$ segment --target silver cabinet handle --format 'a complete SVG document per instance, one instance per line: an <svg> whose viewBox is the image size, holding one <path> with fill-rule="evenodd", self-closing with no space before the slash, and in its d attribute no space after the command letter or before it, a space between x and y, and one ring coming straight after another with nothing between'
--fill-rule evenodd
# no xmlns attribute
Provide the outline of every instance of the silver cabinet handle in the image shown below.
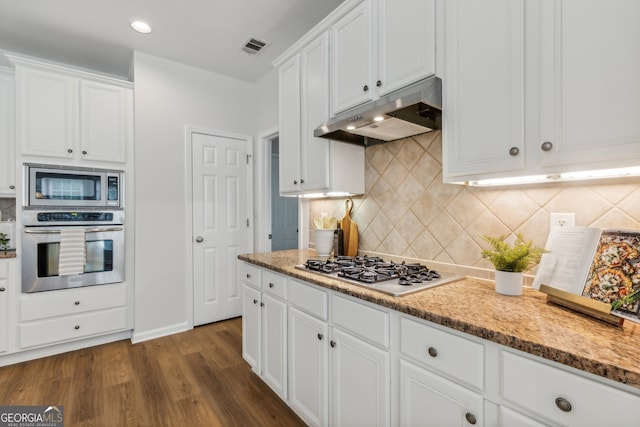
<svg viewBox="0 0 640 427"><path fill-rule="evenodd" d="M436 349L433 347L429 347L428 350L428 354L432 357L434 358L437 357L438 353Z"/></svg>
<svg viewBox="0 0 640 427"><path fill-rule="evenodd" d="M382 84L381 80L379 80L376 82L376 86L378 87L382 86Z"/></svg>
<svg viewBox="0 0 640 427"><path fill-rule="evenodd" d="M81 329L80 328L80 326L79 325L75 325L74 329L77 330Z"/></svg>
<svg viewBox="0 0 640 427"><path fill-rule="evenodd" d="M75 305L77 306L80 305L80 301L75 301L74 304Z"/></svg>
<svg viewBox="0 0 640 427"><path fill-rule="evenodd" d="M257 304L258 302L258 300L257 299L253 299L253 304Z"/></svg>
<svg viewBox="0 0 640 427"><path fill-rule="evenodd" d="M200 243L204 241L204 238L202 236L198 236L195 240L196 240L196 242Z"/></svg>
<svg viewBox="0 0 640 427"><path fill-rule="evenodd" d="M24 232L28 234L56 234L61 232L63 230L57 229L43 230L37 229L25 228ZM84 232L87 233L110 232L111 231L123 231L123 227L112 227L110 228L103 228L85 229Z"/></svg>
<svg viewBox="0 0 640 427"><path fill-rule="evenodd" d="M465 418L469 424L474 425L475 425L477 421L475 415L471 413L467 412L465 415Z"/></svg>
<svg viewBox="0 0 640 427"><path fill-rule="evenodd" d="M323 334L319 333L318 332L317 337L320 341L321 340L323 339Z"/></svg>
<svg viewBox="0 0 640 427"><path fill-rule="evenodd" d="M297 185L298 183L297 179L296 181L295 179L293 182L294 185Z"/></svg>
<svg viewBox="0 0 640 427"><path fill-rule="evenodd" d="M0 288L0 292L4 292L6 289L7 288L1 287Z"/></svg>
<svg viewBox="0 0 640 427"><path fill-rule="evenodd" d="M336 342L333 340L330 341L330 345L333 349L336 345Z"/></svg>
<svg viewBox="0 0 640 427"><path fill-rule="evenodd" d="M273 288L275 285L274 284L270 282L269 284L269 288Z"/></svg>
<svg viewBox="0 0 640 427"><path fill-rule="evenodd" d="M67 148L67 152L69 153L73 153L73 150L69 148L68 150Z"/></svg>
<svg viewBox="0 0 640 427"><path fill-rule="evenodd" d="M82 152L83 155L86 155L87 153L86 149L85 151L84 149Z"/></svg>
<svg viewBox="0 0 640 427"><path fill-rule="evenodd" d="M10 185L9 188L13 190L14 188L15 190L15 185Z"/></svg>
<svg viewBox="0 0 640 427"><path fill-rule="evenodd" d="M247 279L250 279L251 278L251 274L247 273L246 276Z"/></svg>
<svg viewBox="0 0 640 427"><path fill-rule="evenodd" d="M370 89L369 88L368 85L364 85L363 87L363 91L366 92Z"/></svg>
<svg viewBox="0 0 640 427"><path fill-rule="evenodd" d="M562 411L565 412L569 412L572 410L572 406L570 402L566 399L561 397L557 397L555 401L556 406Z"/></svg>
<svg viewBox="0 0 640 427"><path fill-rule="evenodd" d="M303 184L305 183L304 179L300 179L300 183Z"/></svg>
<svg viewBox="0 0 640 427"><path fill-rule="evenodd" d="M517 147L511 147L509 151L509 154L512 156L517 156L519 153L519 148Z"/></svg>
<svg viewBox="0 0 640 427"><path fill-rule="evenodd" d="M261 307L264 307L265 304L262 302L260 304Z"/></svg>
<svg viewBox="0 0 640 427"><path fill-rule="evenodd" d="M551 142L547 141L543 143L542 142L541 147L542 151L548 152L549 151L553 148L553 144Z"/></svg>

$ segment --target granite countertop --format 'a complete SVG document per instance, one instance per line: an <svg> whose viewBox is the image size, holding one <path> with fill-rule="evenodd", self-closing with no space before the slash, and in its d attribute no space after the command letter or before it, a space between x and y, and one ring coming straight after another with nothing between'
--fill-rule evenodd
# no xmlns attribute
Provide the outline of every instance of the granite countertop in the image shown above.
<svg viewBox="0 0 640 427"><path fill-rule="evenodd" d="M635 387L640 389L640 324L627 321L619 328L546 302L546 295L533 289L525 287L521 296L506 296L495 293L493 281L468 277L458 281L400 297L395 297L310 272L294 268L317 255L314 250L305 249L240 255L238 259L260 266L330 289L451 328L472 335Z"/></svg>

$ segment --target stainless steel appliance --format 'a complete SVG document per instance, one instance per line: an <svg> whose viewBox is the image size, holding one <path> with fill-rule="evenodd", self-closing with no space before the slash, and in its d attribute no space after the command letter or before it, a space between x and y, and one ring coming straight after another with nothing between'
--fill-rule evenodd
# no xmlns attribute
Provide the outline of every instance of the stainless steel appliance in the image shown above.
<svg viewBox="0 0 640 427"><path fill-rule="evenodd" d="M433 76L409 86L339 114L320 125L314 132L314 136L320 137L367 146L396 140L432 131L441 128L442 88L442 81L437 77Z"/></svg>
<svg viewBox="0 0 640 427"><path fill-rule="evenodd" d="M124 280L124 241L124 212L120 210L96 211L52 210L24 210L23 215L22 246L22 292L27 293L121 282ZM61 232L71 229L83 230L85 238L84 245L86 260L83 273L71 275L59 275Z"/></svg>
<svg viewBox="0 0 640 427"><path fill-rule="evenodd" d="M25 163L25 205L30 208L53 207L78 207L123 208L123 171L93 168Z"/></svg>
<svg viewBox="0 0 640 427"><path fill-rule="evenodd" d="M378 257L358 256L352 257L342 256L331 259L309 259L302 265L296 265L298 269L309 271L388 294L394 296L400 296L459 280L463 278L463 276L440 273L421 264L404 262L398 263L385 261Z"/></svg>

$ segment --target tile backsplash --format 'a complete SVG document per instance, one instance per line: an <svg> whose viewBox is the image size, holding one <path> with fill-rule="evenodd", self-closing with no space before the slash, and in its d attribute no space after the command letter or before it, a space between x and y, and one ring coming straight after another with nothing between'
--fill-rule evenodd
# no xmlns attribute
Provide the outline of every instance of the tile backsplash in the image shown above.
<svg viewBox="0 0 640 427"><path fill-rule="evenodd" d="M434 132L370 147L365 150L365 173L366 195L355 198L352 218L358 225L360 250L480 268L492 269L492 265L481 257L480 250L487 247L480 235L507 235L520 232L540 246L544 246L549 230L549 214L553 212L575 212L576 225L607 228L640 229L640 179L636 178L484 188L462 186L442 183L442 147L441 132ZM341 219L345 214L345 199L324 199L310 201L310 221L321 213L327 213ZM312 231L309 242L313 242Z"/></svg>

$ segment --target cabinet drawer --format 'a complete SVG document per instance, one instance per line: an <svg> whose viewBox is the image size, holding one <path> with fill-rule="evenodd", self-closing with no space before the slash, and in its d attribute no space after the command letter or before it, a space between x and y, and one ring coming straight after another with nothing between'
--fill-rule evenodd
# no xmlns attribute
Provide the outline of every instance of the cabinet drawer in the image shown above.
<svg viewBox="0 0 640 427"><path fill-rule="evenodd" d="M126 329L126 307L94 312L39 321L19 325L20 347L24 348L83 338L95 335Z"/></svg>
<svg viewBox="0 0 640 427"><path fill-rule="evenodd" d="M414 359L424 366L439 371L474 387L480 391L484 388L483 374L484 370L484 346L480 344L407 318L401 318L401 353Z"/></svg>
<svg viewBox="0 0 640 427"><path fill-rule="evenodd" d="M607 425L626 426L637 425L640 418L640 397L566 371L503 350L501 354L502 368L502 387L503 397L507 400L563 425L572 426L602 426Z"/></svg>
<svg viewBox="0 0 640 427"><path fill-rule="evenodd" d="M363 338L389 349L390 336L389 313L332 294L331 299L331 310L332 320L335 325L359 335Z"/></svg>
<svg viewBox="0 0 640 427"><path fill-rule="evenodd" d="M260 286L260 275L261 269L252 264L247 263L243 262L240 262L239 271L240 276L240 280L251 284L259 288Z"/></svg>
<svg viewBox="0 0 640 427"><path fill-rule="evenodd" d="M301 309L323 320L327 320L328 316L328 297L327 292L321 290L314 287L295 280L288 280L287 298L289 302L294 304Z"/></svg>
<svg viewBox="0 0 640 427"><path fill-rule="evenodd" d="M103 285L71 289L60 290L29 294L23 294L20 301L20 321L24 322L52 317L61 316L126 305L126 285L121 284Z"/></svg>
<svg viewBox="0 0 640 427"><path fill-rule="evenodd" d="M270 271L264 270L262 278L262 290L286 300L286 277L284 276Z"/></svg>

